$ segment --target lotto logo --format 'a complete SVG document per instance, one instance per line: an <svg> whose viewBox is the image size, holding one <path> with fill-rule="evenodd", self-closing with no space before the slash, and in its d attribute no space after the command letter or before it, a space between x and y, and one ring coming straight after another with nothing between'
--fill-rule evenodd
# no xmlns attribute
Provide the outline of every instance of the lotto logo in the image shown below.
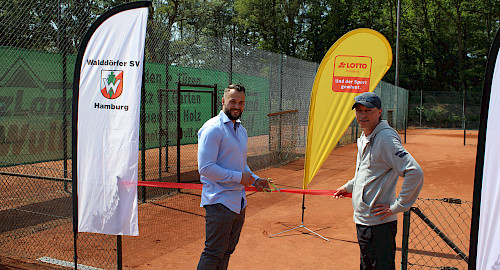
<svg viewBox="0 0 500 270"><path fill-rule="evenodd" d="M341 62L338 67L339 68L353 68L364 69L368 68L368 65L364 63L349 63Z"/></svg>

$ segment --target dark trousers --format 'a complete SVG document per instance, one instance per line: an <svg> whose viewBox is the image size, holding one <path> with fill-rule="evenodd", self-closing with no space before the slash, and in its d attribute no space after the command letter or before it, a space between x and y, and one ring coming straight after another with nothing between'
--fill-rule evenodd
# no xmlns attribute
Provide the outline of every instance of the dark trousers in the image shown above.
<svg viewBox="0 0 500 270"><path fill-rule="evenodd" d="M388 223L372 226L356 225L358 242L360 249L360 270L395 270L395 260L396 242L395 238L397 233L397 221L393 221Z"/></svg>
<svg viewBox="0 0 500 270"><path fill-rule="evenodd" d="M206 235L205 248L200 257L200 260L197 268L198 270L227 269L230 256L233 253L238 242L245 218L245 208L238 214L234 213L222 204L215 204L213 205L205 205L204 207L206 211Z"/></svg>

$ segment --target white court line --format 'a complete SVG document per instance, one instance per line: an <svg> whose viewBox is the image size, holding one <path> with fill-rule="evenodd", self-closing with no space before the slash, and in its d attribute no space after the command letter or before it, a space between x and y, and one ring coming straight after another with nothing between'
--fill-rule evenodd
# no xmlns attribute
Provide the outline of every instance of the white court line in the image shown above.
<svg viewBox="0 0 500 270"><path fill-rule="evenodd" d="M71 262L57 259L49 257L42 257L37 259L39 261L40 261L56 265L67 267L74 268L74 262ZM88 270L103 270L103 269L90 266L82 265L83 264L78 264L77 267L77 269Z"/></svg>

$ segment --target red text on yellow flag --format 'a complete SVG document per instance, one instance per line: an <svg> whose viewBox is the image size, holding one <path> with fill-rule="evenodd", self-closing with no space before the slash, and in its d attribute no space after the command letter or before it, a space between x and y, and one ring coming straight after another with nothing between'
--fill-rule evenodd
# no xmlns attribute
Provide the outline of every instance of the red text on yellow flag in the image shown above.
<svg viewBox="0 0 500 270"><path fill-rule="evenodd" d="M372 64L372 58L368 56L339 55L335 57L334 65L332 89L335 92L341 92L360 93L369 91L370 80Z"/></svg>

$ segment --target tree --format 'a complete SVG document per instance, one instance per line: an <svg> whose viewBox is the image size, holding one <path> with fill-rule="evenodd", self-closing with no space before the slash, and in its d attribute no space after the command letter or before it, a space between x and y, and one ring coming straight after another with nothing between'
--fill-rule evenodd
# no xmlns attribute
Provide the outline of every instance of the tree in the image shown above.
<svg viewBox="0 0 500 270"><path fill-rule="evenodd" d="M235 0L235 10L236 16L235 21L237 29L237 39L247 44L257 46L268 51L284 53L291 56L297 55L305 42L302 36L304 30L303 15L306 7L302 1L296 0L274 0L270 1L252 0Z"/></svg>

